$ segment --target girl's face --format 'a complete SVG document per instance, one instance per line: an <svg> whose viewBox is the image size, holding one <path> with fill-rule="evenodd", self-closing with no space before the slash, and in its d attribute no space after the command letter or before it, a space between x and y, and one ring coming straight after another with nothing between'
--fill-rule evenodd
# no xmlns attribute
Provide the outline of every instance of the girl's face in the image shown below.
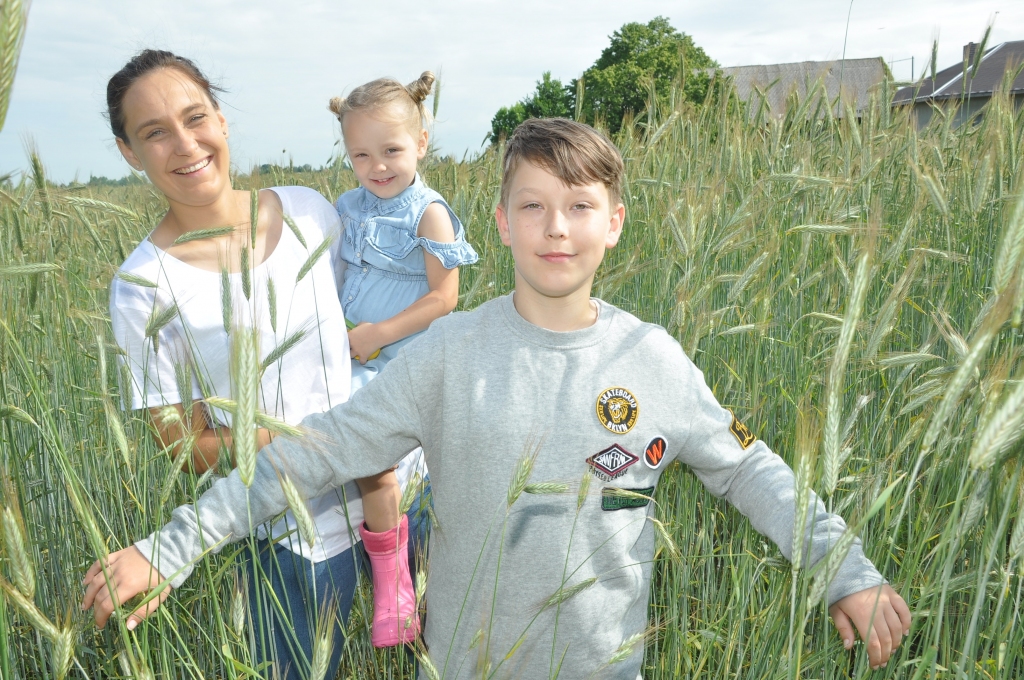
<svg viewBox="0 0 1024 680"><path fill-rule="evenodd" d="M410 130L408 123L397 116L388 115L389 111L374 111L356 110L345 114L342 127L345 144L353 169L361 185L379 198L391 198L398 195L412 184L415 178L417 162L426 155L428 136L425 129L417 135Z"/></svg>
<svg viewBox="0 0 1024 680"><path fill-rule="evenodd" d="M193 206L210 205L231 188L229 174L230 160L227 140L228 128L225 118L206 93L186 76L175 69L162 68L140 77L130 88L122 100L128 144L120 139L116 140L119 149L127 161L138 170L142 170L170 202Z"/></svg>

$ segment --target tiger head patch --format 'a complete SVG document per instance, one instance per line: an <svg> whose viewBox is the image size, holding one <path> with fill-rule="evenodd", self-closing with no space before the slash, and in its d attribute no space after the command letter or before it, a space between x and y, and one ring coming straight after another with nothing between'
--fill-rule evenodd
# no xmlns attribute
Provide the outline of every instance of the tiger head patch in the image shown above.
<svg viewBox="0 0 1024 680"><path fill-rule="evenodd" d="M619 435L627 433L632 429L636 422L639 414L638 402L632 393L622 387L612 387L603 391L598 398L596 405L596 412L600 423L608 430Z"/></svg>

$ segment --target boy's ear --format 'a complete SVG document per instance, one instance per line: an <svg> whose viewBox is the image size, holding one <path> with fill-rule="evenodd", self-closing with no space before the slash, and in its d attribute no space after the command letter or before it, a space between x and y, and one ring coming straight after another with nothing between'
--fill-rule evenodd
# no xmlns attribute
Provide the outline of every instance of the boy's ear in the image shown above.
<svg viewBox="0 0 1024 680"><path fill-rule="evenodd" d="M507 216L504 206L499 202L495 210L495 218L497 227L502 243L506 246L511 246L511 242L510 231Z"/></svg>
<svg viewBox="0 0 1024 680"><path fill-rule="evenodd" d="M609 230L606 237L605 248L614 248L617 244L621 236L624 224L625 212L625 206L620 202L611 212Z"/></svg>
<svg viewBox="0 0 1024 680"><path fill-rule="evenodd" d="M118 149L127 163L137 171L142 171L143 168L141 163L129 145L119 137L115 137L115 141Z"/></svg>

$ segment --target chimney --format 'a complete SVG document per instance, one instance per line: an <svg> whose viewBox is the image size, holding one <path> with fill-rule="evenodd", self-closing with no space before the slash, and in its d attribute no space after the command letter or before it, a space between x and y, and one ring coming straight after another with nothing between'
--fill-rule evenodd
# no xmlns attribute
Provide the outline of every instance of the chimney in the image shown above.
<svg viewBox="0 0 1024 680"><path fill-rule="evenodd" d="M971 42L963 47L963 58L967 65L969 67L973 66L978 44L973 42Z"/></svg>

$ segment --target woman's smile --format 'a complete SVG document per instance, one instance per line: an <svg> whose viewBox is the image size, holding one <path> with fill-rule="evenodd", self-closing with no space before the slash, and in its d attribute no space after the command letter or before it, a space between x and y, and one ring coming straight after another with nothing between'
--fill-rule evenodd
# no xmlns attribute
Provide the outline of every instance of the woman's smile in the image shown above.
<svg viewBox="0 0 1024 680"><path fill-rule="evenodd" d="M197 173L201 170L209 166L212 160L212 156L207 156L206 158L194 164L187 167L175 169L173 172L180 175L188 175Z"/></svg>

